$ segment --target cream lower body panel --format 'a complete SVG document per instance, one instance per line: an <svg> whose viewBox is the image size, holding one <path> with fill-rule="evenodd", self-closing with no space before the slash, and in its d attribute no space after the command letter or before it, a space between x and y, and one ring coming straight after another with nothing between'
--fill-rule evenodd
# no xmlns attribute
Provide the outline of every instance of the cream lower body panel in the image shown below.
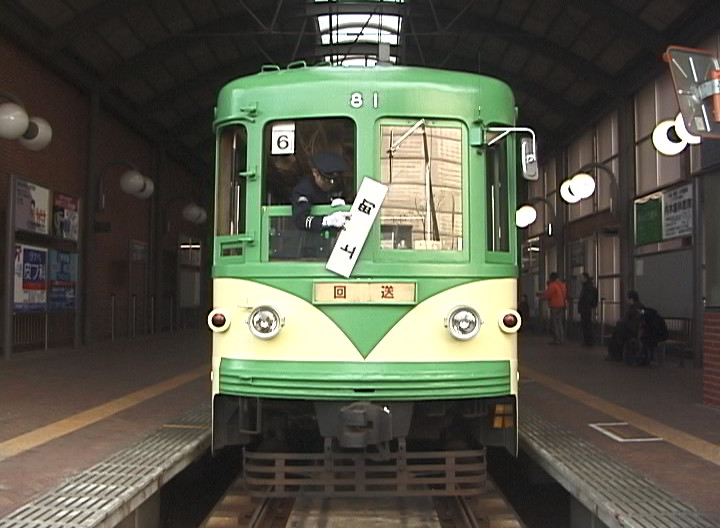
<svg viewBox="0 0 720 528"><path fill-rule="evenodd" d="M517 371L517 335L501 331L499 320L507 309L515 309L517 289L516 279L488 279L451 288L425 300L417 305L387 333L366 358L362 357L349 339L333 321L314 305L295 296L269 286L242 279L214 279L214 308L223 308L230 319L229 330L213 335L213 395L218 391L218 371L221 357L254 360L285 361L332 361L355 362L460 362L484 360L510 360L512 373ZM470 340L460 341L451 337L444 325L444 320L451 310L460 305L470 306L479 313L483 323L477 335ZM285 319L285 326L275 338L268 340L258 339L250 333L246 321L252 309L260 305L271 305ZM517 394L517 375L511 374L512 394Z"/></svg>

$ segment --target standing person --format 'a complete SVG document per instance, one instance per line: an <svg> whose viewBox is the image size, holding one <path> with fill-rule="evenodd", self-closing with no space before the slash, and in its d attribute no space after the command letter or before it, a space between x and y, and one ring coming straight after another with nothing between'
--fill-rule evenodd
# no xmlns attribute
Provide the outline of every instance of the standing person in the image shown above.
<svg viewBox="0 0 720 528"><path fill-rule="evenodd" d="M578 303L578 308L581 318L581 325L583 337L583 345L587 347L593 347L592 310L597 307L598 297L597 289L593 284L589 274L584 272L581 276L582 282L582 287Z"/></svg>
<svg viewBox="0 0 720 528"><path fill-rule="evenodd" d="M566 306L567 298L567 288L564 282L560 280L556 271L549 274L549 281L547 287L543 293L543 297L547 300L550 310L552 327L554 339L550 344L563 344L565 340L564 321L564 310Z"/></svg>
<svg viewBox="0 0 720 528"><path fill-rule="evenodd" d="M342 156L332 152L318 152L312 156L312 173L300 181L292 191L292 218L297 228L303 230L317 232L330 228L342 229L350 216L349 212L338 211L326 216L314 216L310 214L312 205L330 204L341 198L342 190L340 184L343 176L349 169Z"/></svg>

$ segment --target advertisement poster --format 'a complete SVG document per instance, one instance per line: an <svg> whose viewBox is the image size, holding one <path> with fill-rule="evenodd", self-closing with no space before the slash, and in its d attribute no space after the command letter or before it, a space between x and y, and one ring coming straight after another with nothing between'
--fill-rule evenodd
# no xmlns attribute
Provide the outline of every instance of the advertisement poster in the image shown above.
<svg viewBox="0 0 720 528"><path fill-rule="evenodd" d="M50 190L20 179L17 179L16 183L15 210L15 225L16 229L40 234L49 234L50 218L49 212L50 200Z"/></svg>
<svg viewBox="0 0 720 528"><path fill-rule="evenodd" d="M663 238L666 239L692 235L693 217L693 200L692 185L688 184L677 188L672 189L663 193Z"/></svg>
<svg viewBox="0 0 720 528"><path fill-rule="evenodd" d="M48 291L47 298L49 311L71 311L76 309L77 264L77 254L63 251L59 251L50 249L49 254Z"/></svg>
<svg viewBox="0 0 720 528"><path fill-rule="evenodd" d="M68 240L77 241L79 230L79 200L75 197L56 192L53 196L53 235Z"/></svg>
<svg viewBox="0 0 720 528"><path fill-rule="evenodd" d="M48 253L47 249L20 244L16 244L15 249L14 290L14 310L20 312L45 311L47 300L47 273Z"/></svg>

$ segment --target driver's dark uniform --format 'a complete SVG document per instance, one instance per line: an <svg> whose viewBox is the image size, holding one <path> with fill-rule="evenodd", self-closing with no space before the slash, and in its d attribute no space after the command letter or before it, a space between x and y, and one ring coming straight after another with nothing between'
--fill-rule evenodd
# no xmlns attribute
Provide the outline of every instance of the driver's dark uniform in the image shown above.
<svg viewBox="0 0 720 528"><path fill-rule="evenodd" d="M327 192L319 188L314 182L312 176L306 176L297 184L293 190L291 199L293 224L299 229L316 232L320 232L324 229L322 223L324 216L314 216L309 213L313 205L329 205L333 199L341 197L341 189L332 189Z"/></svg>

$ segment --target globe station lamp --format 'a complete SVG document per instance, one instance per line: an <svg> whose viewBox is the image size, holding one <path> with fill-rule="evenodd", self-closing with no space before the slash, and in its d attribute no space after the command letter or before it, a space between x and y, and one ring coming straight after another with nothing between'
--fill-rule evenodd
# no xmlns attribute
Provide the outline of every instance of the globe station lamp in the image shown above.
<svg viewBox="0 0 720 528"><path fill-rule="evenodd" d="M16 140L29 150L36 151L44 149L50 142L52 138L52 128L45 118L34 116L28 116L23 103L14 95L8 92L0 91L0 101L5 98L6 102L0 103L0 139Z"/></svg>

